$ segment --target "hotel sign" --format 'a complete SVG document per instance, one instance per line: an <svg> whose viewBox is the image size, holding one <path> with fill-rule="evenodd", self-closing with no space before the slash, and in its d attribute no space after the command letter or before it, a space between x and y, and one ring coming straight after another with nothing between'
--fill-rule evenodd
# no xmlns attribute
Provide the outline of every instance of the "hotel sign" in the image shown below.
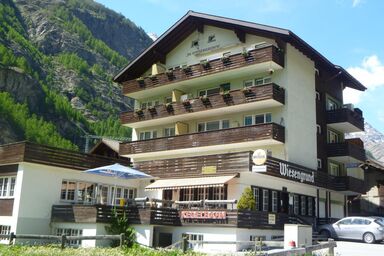
<svg viewBox="0 0 384 256"><path fill-rule="evenodd" d="M218 219L225 220L226 218L226 211L181 211L180 213L180 217L183 219Z"/></svg>
<svg viewBox="0 0 384 256"><path fill-rule="evenodd" d="M279 167L280 175L283 176L302 182L315 183L315 175L313 171L312 172L304 171L285 163L280 162L279 165Z"/></svg>
<svg viewBox="0 0 384 256"><path fill-rule="evenodd" d="M260 166L258 165L262 165L266 162L267 158L267 154L265 150L261 149L258 149L254 151L252 155L252 160L255 165Z"/></svg>

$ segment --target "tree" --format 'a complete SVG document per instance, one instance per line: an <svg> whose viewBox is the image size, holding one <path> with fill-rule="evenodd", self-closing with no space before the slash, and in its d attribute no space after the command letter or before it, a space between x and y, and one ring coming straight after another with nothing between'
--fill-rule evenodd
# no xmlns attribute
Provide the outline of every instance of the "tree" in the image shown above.
<svg viewBox="0 0 384 256"><path fill-rule="evenodd" d="M111 223L110 225L105 227L107 233L112 234L124 234L124 238L123 245L128 247L132 247L136 240L136 234L134 228L130 227L128 218L127 217L125 212L121 215L116 212L116 210L113 210L112 214ZM117 246L118 242L117 241L113 241L112 246Z"/></svg>
<svg viewBox="0 0 384 256"><path fill-rule="evenodd" d="M246 187L243 192L241 196L237 205L237 208L240 210L255 210L255 198L252 191L251 187Z"/></svg>

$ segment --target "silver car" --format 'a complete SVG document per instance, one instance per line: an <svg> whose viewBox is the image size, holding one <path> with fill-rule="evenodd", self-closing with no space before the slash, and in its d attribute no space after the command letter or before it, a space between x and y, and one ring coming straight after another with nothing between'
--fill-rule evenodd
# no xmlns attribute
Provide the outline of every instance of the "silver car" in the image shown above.
<svg viewBox="0 0 384 256"><path fill-rule="evenodd" d="M319 231L321 235L331 238L340 239L346 239L361 240L367 243L373 243L376 241L380 241L384 240L384 219L381 217L347 217L340 220L333 224L328 224L319 226Z"/></svg>

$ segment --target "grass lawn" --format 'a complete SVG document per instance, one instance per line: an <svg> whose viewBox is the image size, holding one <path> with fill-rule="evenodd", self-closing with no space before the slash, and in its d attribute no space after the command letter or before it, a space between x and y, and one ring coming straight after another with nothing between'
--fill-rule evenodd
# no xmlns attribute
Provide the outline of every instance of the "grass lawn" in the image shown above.
<svg viewBox="0 0 384 256"><path fill-rule="evenodd" d="M183 254L181 250L154 250L136 246L132 248L66 248L62 251L59 246L55 245L39 246L12 246L0 245L0 255L3 256L46 256L131 256L129 255L136 256L166 256L170 255L173 256L186 255L190 256L205 255L192 252L188 252L187 254Z"/></svg>

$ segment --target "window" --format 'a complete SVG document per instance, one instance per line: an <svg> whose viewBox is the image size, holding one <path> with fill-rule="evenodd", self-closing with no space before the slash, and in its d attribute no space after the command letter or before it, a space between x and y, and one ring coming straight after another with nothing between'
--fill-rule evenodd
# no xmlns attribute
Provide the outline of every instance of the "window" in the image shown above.
<svg viewBox="0 0 384 256"><path fill-rule="evenodd" d="M10 234L11 226L5 225L0 225L0 235L8 235ZM0 239L1 240L9 240L5 238L1 238L3 239Z"/></svg>
<svg viewBox="0 0 384 256"><path fill-rule="evenodd" d="M313 216L313 198L311 197L307 197L307 207L308 211L307 212L309 216Z"/></svg>
<svg viewBox="0 0 384 256"><path fill-rule="evenodd" d="M306 207L307 209L306 205L307 207L306 202L306 196L302 195L301 198L301 215L306 215L307 210Z"/></svg>
<svg viewBox="0 0 384 256"><path fill-rule="evenodd" d="M83 233L81 229L77 229L63 228L57 228L56 231L56 235L59 236L63 235L70 236L82 236ZM81 245L81 240L71 240L67 241L71 246L77 246Z"/></svg>
<svg viewBox="0 0 384 256"><path fill-rule="evenodd" d="M257 124L270 123L272 120L271 113L265 113L263 114L259 114L251 116L245 116L244 119L244 125L247 126Z"/></svg>
<svg viewBox="0 0 384 256"><path fill-rule="evenodd" d="M7 197L13 197L14 196L14 192L16 180L16 177L12 176L10 177L0 177L0 198Z"/></svg>
<svg viewBox="0 0 384 256"><path fill-rule="evenodd" d="M344 225L350 225L352 223L352 219L348 218L350 219L345 219L338 222L337 223L337 224Z"/></svg>
<svg viewBox="0 0 384 256"><path fill-rule="evenodd" d="M262 210L264 211L268 211L269 209L269 191L266 189L261 190L263 191L263 205Z"/></svg>
<svg viewBox="0 0 384 256"><path fill-rule="evenodd" d="M293 198L294 214L297 215L299 214L299 195L294 195Z"/></svg>
<svg viewBox="0 0 384 256"><path fill-rule="evenodd" d="M160 105L160 101L158 100L152 100L154 101L141 102L140 106L142 110L143 109L149 108L153 106L157 106Z"/></svg>
<svg viewBox="0 0 384 256"><path fill-rule="evenodd" d="M254 85L254 80L247 80L243 82L244 87L247 88L245 87L250 87Z"/></svg>
<svg viewBox="0 0 384 256"><path fill-rule="evenodd" d="M144 132L140 132L139 136L139 140L145 140L150 139L157 138L157 131L148 131Z"/></svg>
<svg viewBox="0 0 384 256"><path fill-rule="evenodd" d="M255 209L258 210L260 209L260 199L259 192L259 188L255 188L254 186L253 191L253 192L255 200Z"/></svg>
<svg viewBox="0 0 384 256"><path fill-rule="evenodd" d="M222 92L226 92L230 91L231 88L230 83L225 83L220 85L220 89Z"/></svg>
<svg viewBox="0 0 384 256"><path fill-rule="evenodd" d="M199 45L199 44L198 40L193 40L191 44L191 48L196 47L196 49Z"/></svg>
<svg viewBox="0 0 384 256"><path fill-rule="evenodd" d="M338 143L340 140L339 135L331 130L328 130L328 143Z"/></svg>
<svg viewBox="0 0 384 256"><path fill-rule="evenodd" d="M276 191L272 191L272 212L277 212L278 210L278 192Z"/></svg>
<svg viewBox="0 0 384 256"><path fill-rule="evenodd" d="M266 84L271 83L271 77L264 77L262 78L256 78L255 81L254 85L255 84L257 86Z"/></svg>
<svg viewBox="0 0 384 256"><path fill-rule="evenodd" d="M333 100L328 98L327 101L327 110L334 110L338 109L338 104Z"/></svg>
<svg viewBox="0 0 384 256"><path fill-rule="evenodd" d="M203 241L203 234L184 234L181 236L186 236L189 241ZM190 249L196 248L200 248L204 245L201 243L188 243Z"/></svg>
<svg viewBox="0 0 384 256"><path fill-rule="evenodd" d="M352 222L352 225L369 225L371 222L368 220L360 218L354 218Z"/></svg>
<svg viewBox="0 0 384 256"><path fill-rule="evenodd" d="M168 127L170 128L165 128L164 131L164 137L176 136L175 135L175 127Z"/></svg>
<svg viewBox="0 0 384 256"><path fill-rule="evenodd" d="M229 120L221 120L217 121L212 121L201 123L198 124L198 132L202 132L214 130L225 129L229 128Z"/></svg>
<svg viewBox="0 0 384 256"><path fill-rule="evenodd" d="M80 202L92 203L96 197L95 196L95 190L96 184L82 182L78 182L77 187L77 201Z"/></svg>
<svg viewBox="0 0 384 256"><path fill-rule="evenodd" d="M220 87L216 87L214 88L213 88L202 90L199 91L199 96L209 96L207 97L214 95L216 95L220 93Z"/></svg>
<svg viewBox="0 0 384 256"><path fill-rule="evenodd" d="M336 176L340 176L340 166L337 164L333 163L329 163L329 171L330 175Z"/></svg>
<svg viewBox="0 0 384 256"><path fill-rule="evenodd" d="M317 161L317 169L321 169L322 167L322 160L318 158Z"/></svg>
<svg viewBox="0 0 384 256"><path fill-rule="evenodd" d="M209 35L208 38L208 43L215 42L216 41L215 34L211 34L213 35Z"/></svg>

